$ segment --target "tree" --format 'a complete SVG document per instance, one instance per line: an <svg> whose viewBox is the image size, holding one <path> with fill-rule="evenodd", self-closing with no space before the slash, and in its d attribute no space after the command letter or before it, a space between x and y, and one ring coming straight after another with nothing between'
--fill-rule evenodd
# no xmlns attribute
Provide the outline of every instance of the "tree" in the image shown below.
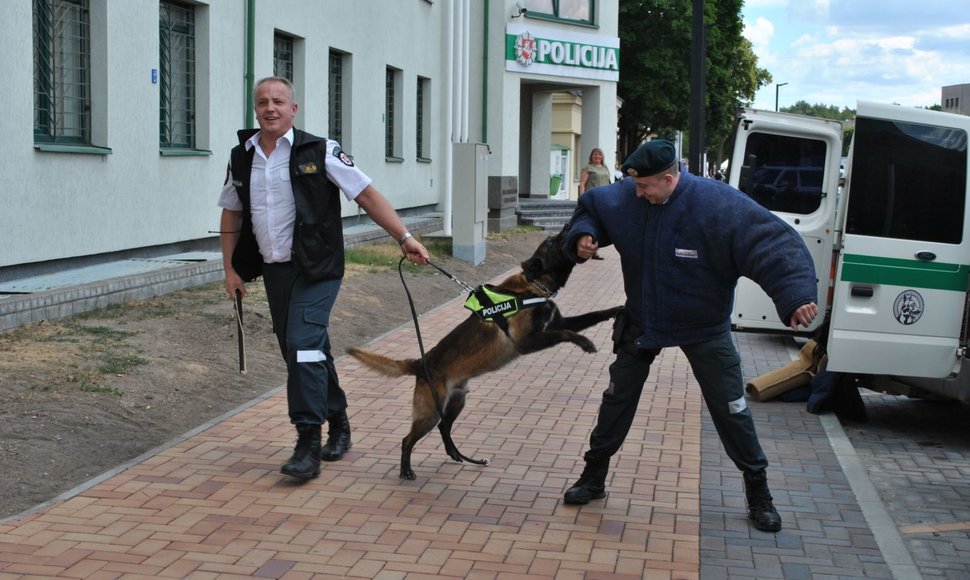
<svg viewBox="0 0 970 580"><path fill-rule="evenodd" d="M678 132L688 129L690 97L690 69L692 0L619 0L619 32L621 43L618 94L624 101L619 114L619 154L622 159L651 134L670 139ZM707 146L717 152L732 128L736 109L751 102L757 89L771 83L771 74L758 67L751 45L742 35L740 12L742 0L705 0L705 22L707 29L707 60L705 97Z"/></svg>
<svg viewBox="0 0 970 580"><path fill-rule="evenodd" d="M825 105L820 103L810 104L803 100L799 100L791 106L781 108L780 112L793 113L839 121L843 123L842 156L848 155L848 150L854 130L854 121L856 114L856 110L844 106L841 110L837 107L832 105Z"/></svg>

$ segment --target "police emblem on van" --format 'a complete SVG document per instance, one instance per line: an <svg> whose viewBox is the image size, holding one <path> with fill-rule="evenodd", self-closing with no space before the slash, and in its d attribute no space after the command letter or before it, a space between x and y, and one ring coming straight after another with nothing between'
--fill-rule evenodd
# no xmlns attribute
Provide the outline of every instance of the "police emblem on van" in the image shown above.
<svg viewBox="0 0 970 580"><path fill-rule="evenodd" d="M895 300L893 309L896 320L904 325L911 325L918 321L921 317L924 309L924 301L921 295L914 290L905 290Z"/></svg>

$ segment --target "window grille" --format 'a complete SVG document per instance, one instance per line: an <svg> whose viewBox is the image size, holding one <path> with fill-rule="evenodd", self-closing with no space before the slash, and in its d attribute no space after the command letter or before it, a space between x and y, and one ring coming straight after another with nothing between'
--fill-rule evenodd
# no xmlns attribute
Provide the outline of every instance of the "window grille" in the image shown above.
<svg viewBox="0 0 970 580"><path fill-rule="evenodd" d="M521 5L528 10L528 16L539 16L590 24L594 24L595 8L595 0L522 0Z"/></svg>
<svg viewBox="0 0 970 580"><path fill-rule="evenodd" d="M193 7L166 0L160 2L160 59L159 63L160 101L160 147L165 148L185 148L190 149L195 147L195 93L196 85L195 65L196 57L194 11Z"/></svg>
<svg viewBox="0 0 970 580"><path fill-rule="evenodd" d="M33 0L34 130L35 142L90 144L90 20L87 0Z"/></svg>
<svg viewBox="0 0 970 580"><path fill-rule="evenodd" d="M346 147L343 137L343 57L339 52L330 51L329 56L329 138L341 143L342 147Z"/></svg>
<svg viewBox="0 0 970 580"><path fill-rule="evenodd" d="M426 121L427 120L426 113L426 91L429 80L418 76L416 90L416 151L418 159L426 159L430 157L425 137Z"/></svg>
<svg viewBox="0 0 970 580"><path fill-rule="evenodd" d="M396 123L395 112L396 97L395 88L395 70L387 67L386 74L386 82L385 86L386 90L385 117L385 157L395 157L395 121Z"/></svg>
<svg viewBox="0 0 970 580"><path fill-rule="evenodd" d="M274 36L274 75L280 77L285 78L292 83L294 79L293 78L294 58L293 53L293 38L286 35L276 33Z"/></svg>

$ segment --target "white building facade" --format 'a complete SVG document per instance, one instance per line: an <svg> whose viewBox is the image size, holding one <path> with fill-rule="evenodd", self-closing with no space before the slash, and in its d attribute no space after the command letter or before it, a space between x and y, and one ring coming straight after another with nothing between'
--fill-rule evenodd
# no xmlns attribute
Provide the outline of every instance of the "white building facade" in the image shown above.
<svg viewBox="0 0 970 580"><path fill-rule="evenodd" d="M508 224L500 213L522 195L549 195L552 92L580 91L583 105L581 159L596 145L614 159L616 121L616 83L619 73L618 0L529 1L487 0L370 0L355 2L304 0L7 0L0 30L5 50L0 60L7 113L0 118L0 157L5 183L0 192L0 276L26 266L54 266L126 252L213 242L221 213L216 203L237 129L253 125L251 90L254 80L276 74L292 79L299 105L296 127L337 140L401 214L441 212L447 233L458 219L465 167L455 165L452 143L486 143L488 204L496 229ZM344 218L358 215L356 203L343 203Z"/></svg>

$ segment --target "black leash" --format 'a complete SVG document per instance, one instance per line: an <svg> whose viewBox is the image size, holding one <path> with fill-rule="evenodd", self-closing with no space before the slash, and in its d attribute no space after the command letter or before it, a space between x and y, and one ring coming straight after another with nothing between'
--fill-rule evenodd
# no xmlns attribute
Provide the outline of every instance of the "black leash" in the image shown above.
<svg viewBox="0 0 970 580"><path fill-rule="evenodd" d="M418 318L412 297L403 275L403 264L406 257L402 256L398 266L399 276L402 282L409 304L414 324L421 358L422 368L424 372L425 378L432 395L439 417L439 421L444 420L444 412L441 401L436 391L433 386L430 374L426 364L424 347L419 325ZM429 259L428 264L432 266L467 290L474 291L474 289L459 280L452 275L433 263ZM459 451L455 445L455 450L458 456L464 461L475 464L482 465L489 465L488 459L473 459L466 456Z"/></svg>

